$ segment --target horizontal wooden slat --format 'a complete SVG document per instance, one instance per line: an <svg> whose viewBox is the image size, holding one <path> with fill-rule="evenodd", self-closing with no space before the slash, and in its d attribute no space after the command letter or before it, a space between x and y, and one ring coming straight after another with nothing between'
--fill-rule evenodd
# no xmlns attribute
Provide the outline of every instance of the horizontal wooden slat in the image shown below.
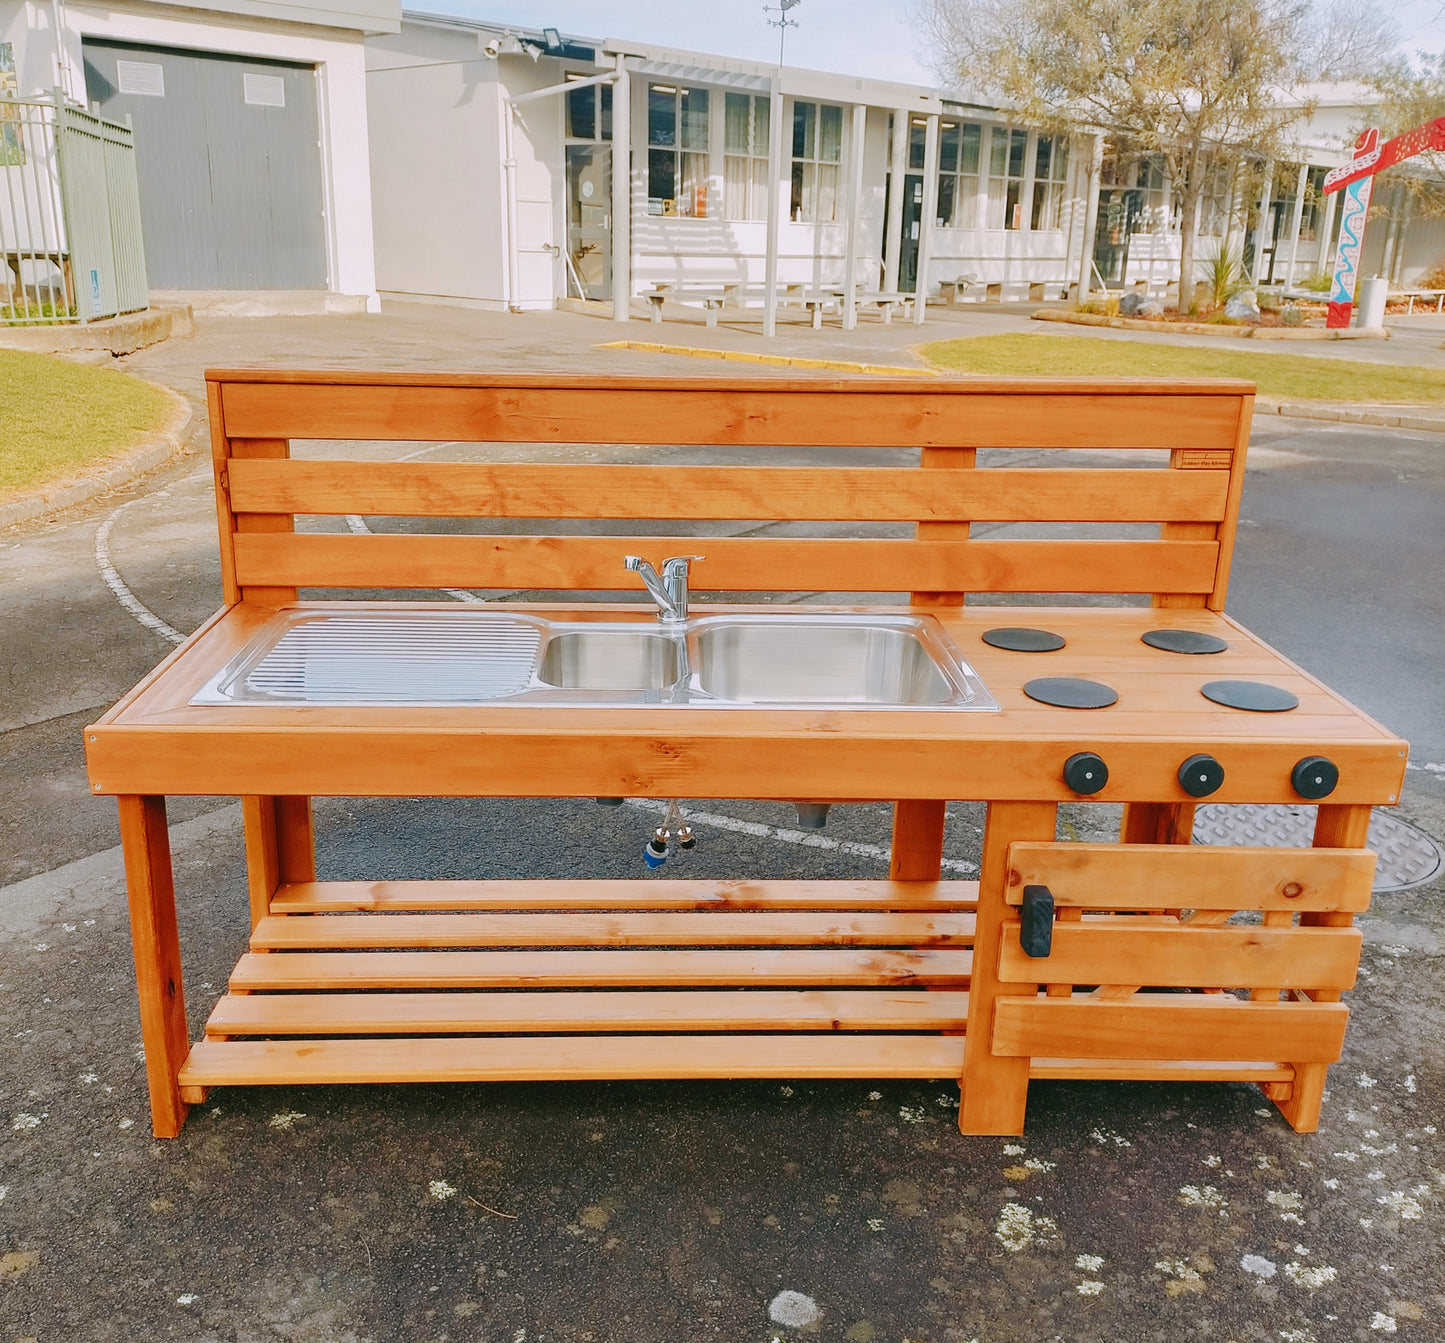
<svg viewBox="0 0 1445 1343"><path fill-rule="evenodd" d="M911 1077L956 1078L962 1074L964 1036L931 1035L826 1035L660 1035L268 1041L201 1041L194 1045L179 1075L180 1086L394 1082L646 1079Z"/></svg>
<svg viewBox="0 0 1445 1343"><path fill-rule="evenodd" d="M1031 1080L1097 1080L1196 1081L1291 1082L1296 1072L1290 1064L1236 1060L1212 1060L1190 1059L1161 1061L1122 1059L1074 1059L1033 1057L1030 1062L1029 1075Z"/></svg>
<svg viewBox="0 0 1445 1343"><path fill-rule="evenodd" d="M659 381L506 376L445 384L433 377L407 382L371 372L344 384L325 374L261 381L219 373L225 430L230 437L329 440L363 440L852 447L1054 447L1231 449L1254 388L1239 382L1192 383L1014 379L989 385L974 380L920 385L914 380L812 380L739 382L735 379Z"/></svg>
<svg viewBox="0 0 1445 1343"><path fill-rule="evenodd" d="M1325 848L1299 849L1197 845L1018 843L1010 846L1008 902L1019 905L1025 884L1048 885L1057 907L1133 910L1160 909L1362 911L1369 907L1376 856L1370 851Z"/></svg>
<svg viewBox="0 0 1445 1343"><path fill-rule="evenodd" d="M647 946L884 945L931 946L972 944L974 914L793 912L668 912L626 913L429 913L293 915L263 917L251 934L253 950L582 946L607 947Z"/></svg>
<svg viewBox="0 0 1445 1343"><path fill-rule="evenodd" d="M1144 994L1123 1003L1054 998L1001 998L996 1006L991 1048L994 1055L1031 1057L1037 1055L1109 1059L1258 1059L1332 1063L1340 1057L1349 1010L1342 1004L1246 1003L1225 996L1171 997Z"/></svg>
<svg viewBox="0 0 1445 1343"><path fill-rule="evenodd" d="M980 589L1001 592L1209 592L1220 550L1216 542L1035 540L943 542L881 539L427 535L237 534L234 539L237 581L242 585L369 588L474 587L493 589L620 590L631 586L622 561L630 552L652 557L701 553L705 558L693 566L689 581L696 591L948 591Z"/></svg>
<svg viewBox="0 0 1445 1343"><path fill-rule="evenodd" d="M1006 923L1000 947L1000 979L1011 983L1140 984L1174 987L1348 989L1355 983L1362 934L1356 928L1178 927L1131 927L1132 919L1125 917L1054 925L1051 954L1032 959L1021 952L1018 922Z"/></svg>
<svg viewBox="0 0 1445 1343"><path fill-rule="evenodd" d="M335 881L282 883L270 902L274 914L359 912L368 910L389 912L485 910L715 909L754 910L824 909L845 910L895 909L970 910L977 904L977 881L852 881L655 880L631 881L607 880L377 881Z"/></svg>
<svg viewBox="0 0 1445 1343"><path fill-rule="evenodd" d="M1099 522L1218 521L1225 515L1228 471L1037 469L814 468L677 465L384 462L233 460L228 467L230 502L236 512L335 515L647 519L860 520L1095 521Z"/></svg>
<svg viewBox="0 0 1445 1343"><path fill-rule="evenodd" d="M831 986L836 985L960 985L969 978L973 953L963 950L634 950L587 951L428 951L255 953L243 955L229 979L233 990L406 988Z"/></svg>
<svg viewBox="0 0 1445 1343"><path fill-rule="evenodd" d="M896 1030L960 1031L966 1028L968 992L910 990L821 991L701 990L634 992L490 992L347 994L253 994L222 997L205 1027L209 1035L313 1035L649 1031Z"/></svg>

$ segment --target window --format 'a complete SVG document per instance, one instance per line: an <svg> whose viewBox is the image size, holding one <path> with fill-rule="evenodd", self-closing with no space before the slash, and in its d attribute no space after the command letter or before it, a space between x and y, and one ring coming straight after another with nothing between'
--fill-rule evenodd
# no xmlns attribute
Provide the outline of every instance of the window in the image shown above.
<svg viewBox="0 0 1445 1343"><path fill-rule="evenodd" d="M1203 174L1200 195L1199 236L1220 238L1225 236L1228 230L1228 219L1230 207L1230 175L1228 165L1216 160L1210 163Z"/></svg>
<svg viewBox="0 0 1445 1343"><path fill-rule="evenodd" d="M991 132L987 228L1015 230L1023 228L1022 194L1028 131L995 126Z"/></svg>
<svg viewBox="0 0 1445 1343"><path fill-rule="evenodd" d="M613 88L609 83L599 86L593 85L568 91L566 95L566 135L568 139L593 142L610 140L612 133L612 102Z"/></svg>
<svg viewBox="0 0 1445 1343"><path fill-rule="evenodd" d="M1054 136L1040 135L1037 140L1032 213L1030 227L1035 230L1056 230L1062 227L1063 206L1068 168L1068 137L1063 135Z"/></svg>
<svg viewBox="0 0 1445 1343"><path fill-rule="evenodd" d="M729 92L725 94L724 145L724 217L733 220L766 220L768 212L768 182L770 115L770 101L768 97Z"/></svg>
<svg viewBox="0 0 1445 1343"><path fill-rule="evenodd" d="M1328 170L1323 167L1310 167L1307 174L1304 205L1301 214L1301 224L1300 241L1318 241L1323 217L1323 183Z"/></svg>
<svg viewBox="0 0 1445 1343"><path fill-rule="evenodd" d="M790 218L796 222L831 222L836 218L843 115L841 106L798 101L794 103Z"/></svg>
<svg viewBox="0 0 1445 1343"><path fill-rule="evenodd" d="M1166 212L1167 180L1163 159L1153 155L1139 161L1135 168L1135 185L1141 194L1141 212L1134 232L1161 232L1167 229L1169 222Z"/></svg>
<svg viewBox="0 0 1445 1343"><path fill-rule="evenodd" d="M982 129L977 123L942 120L940 126L939 157L939 191L936 218L938 226L950 228L976 228Z"/></svg>
<svg viewBox="0 0 1445 1343"><path fill-rule="evenodd" d="M707 213L708 90L655 84L648 88L648 214L706 217Z"/></svg>

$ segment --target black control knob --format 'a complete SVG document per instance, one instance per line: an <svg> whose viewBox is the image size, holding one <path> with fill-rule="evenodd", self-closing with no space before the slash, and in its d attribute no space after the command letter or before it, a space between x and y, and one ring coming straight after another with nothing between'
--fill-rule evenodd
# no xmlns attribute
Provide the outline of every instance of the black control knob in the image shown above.
<svg viewBox="0 0 1445 1343"><path fill-rule="evenodd" d="M1080 752L1070 756L1064 764L1062 774L1065 784L1074 792L1081 795L1089 795L1099 792L1107 783L1109 775L1106 762L1095 752Z"/></svg>
<svg viewBox="0 0 1445 1343"><path fill-rule="evenodd" d="M1330 759L1320 756L1309 756L1298 761L1291 771L1291 783L1297 794L1306 800L1320 800L1330 795L1338 784L1339 769Z"/></svg>
<svg viewBox="0 0 1445 1343"><path fill-rule="evenodd" d="M1221 787L1224 781L1225 773L1223 766L1211 755L1201 753L1191 756L1180 765L1177 776L1180 785L1189 796L1198 798L1211 795Z"/></svg>

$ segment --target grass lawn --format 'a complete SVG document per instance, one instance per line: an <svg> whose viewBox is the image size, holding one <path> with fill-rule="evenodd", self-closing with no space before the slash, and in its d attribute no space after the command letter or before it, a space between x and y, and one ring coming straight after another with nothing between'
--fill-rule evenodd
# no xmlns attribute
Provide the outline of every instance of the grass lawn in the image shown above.
<svg viewBox="0 0 1445 1343"><path fill-rule="evenodd" d="M161 392L136 378L116 372L73 363L52 356L0 349L0 500L135 445L164 422L172 404Z"/></svg>
<svg viewBox="0 0 1445 1343"><path fill-rule="evenodd" d="M929 343L918 350L931 363L942 370L980 374L1077 376L1190 377L1232 377L1254 380L1262 397L1319 401L1445 404L1445 371L1329 358L1223 349L1219 350L1087 337L1013 333Z"/></svg>

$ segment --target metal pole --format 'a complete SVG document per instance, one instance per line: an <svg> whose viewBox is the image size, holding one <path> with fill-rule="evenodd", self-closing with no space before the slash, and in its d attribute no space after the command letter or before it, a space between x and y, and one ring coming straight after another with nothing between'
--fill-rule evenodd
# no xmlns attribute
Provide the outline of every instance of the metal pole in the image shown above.
<svg viewBox="0 0 1445 1343"><path fill-rule="evenodd" d="M849 214L847 224L844 276L843 315L843 327L847 330L855 329L857 324L857 289L856 276L858 253L858 240L862 203L863 168L867 109L865 105L855 103L852 113L848 201Z"/></svg>
<svg viewBox="0 0 1445 1343"><path fill-rule="evenodd" d="M770 338L776 335L776 305L783 152L783 113L782 72L780 68L772 81L770 113L769 166L769 190L766 241L763 335Z"/></svg>
<svg viewBox="0 0 1445 1343"><path fill-rule="evenodd" d="M1320 231L1318 254L1316 260L1317 272L1325 272L1329 267L1329 261L1334 224L1340 193L1336 192L1325 197L1325 212Z"/></svg>
<svg viewBox="0 0 1445 1343"><path fill-rule="evenodd" d="M885 266L882 286L883 292L897 292L900 269L901 239L909 122L909 113L901 108L893 111L893 130L890 161L890 183L885 240Z"/></svg>
<svg viewBox="0 0 1445 1343"><path fill-rule="evenodd" d="M925 323L928 286L928 268L931 257L932 235L938 195L939 138L940 118L936 113L928 116L925 140L925 155L922 186L923 198L920 219L920 236L915 278L913 323L920 326Z"/></svg>
<svg viewBox="0 0 1445 1343"><path fill-rule="evenodd" d="M516 114L509 98L504 98L503 108L504 126L504 166L507 237L507 303L512 312L521 312L520 299L518 219L515 142Z"/></svg>
<svg viewBox="0 0 1445 1343"><path fill-rule="evenodd" d="M613 100L612 153L612 244L611 261L614 322L626 323L631 318L631 211L632 207L630 110L631 106L630 81L623 53L617 52L615 58L617 75Z"/></svg>

